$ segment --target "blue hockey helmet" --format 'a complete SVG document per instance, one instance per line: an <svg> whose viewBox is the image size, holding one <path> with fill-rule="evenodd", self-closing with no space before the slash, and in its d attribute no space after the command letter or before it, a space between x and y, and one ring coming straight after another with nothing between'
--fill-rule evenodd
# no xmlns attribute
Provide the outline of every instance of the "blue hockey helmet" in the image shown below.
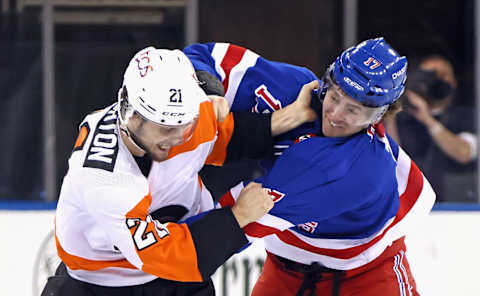
<svg viewBox="0 0 480 296"><path fill-rule="evenodd" d="M329 68L327 71L329 78L333 78L340 88L348 95L365 106L372 107L378 107L390 105L399 98L404 91L407 74L407 58L398 54L389 44L385 42L384 37L374 39L370 39L363 42L344 51Z"/></svg>

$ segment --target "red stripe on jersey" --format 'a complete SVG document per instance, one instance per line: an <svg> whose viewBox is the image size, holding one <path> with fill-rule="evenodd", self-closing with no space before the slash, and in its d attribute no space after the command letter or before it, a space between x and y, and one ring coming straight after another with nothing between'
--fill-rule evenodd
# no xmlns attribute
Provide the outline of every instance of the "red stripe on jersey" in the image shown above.
<svg viewBox="0 0 480 296"><path fill-rule="evenodd" d="M260 238L269 235L280 232L280 230L272 227L261 224L256 222L252 222L243 228L245 234L250 235L248 236Z"/></svg>
<svg viewBox="0 0 480 296"><path fill-rule="evenodd" d="M385 137L385 129L383 123L378 123L380 124L376 124L375 123L374 128L377 134L381 137Z"/></svg>
<svg viewBox="0 0 480 296"><path fill-rule="evenodd" d="M224 57L220 65L222 65L221 66L225 73L225 78L222 82L226 93L228 89L229 79L230 73L232 68L238 64L241 60L246 50L247 49L236 45L234 45L230 44Z"/></svg>
<svg viewBox="0 0 480 296"><path fill-rule="evenodd" d="M219 201L220 204L222 208L228 206L232 207L235 203L235 200L232 195L230 190L223 195Z"/></svg>
<svg viewBox="0 0 480 296"><path fill-rule="evenodd" d="M415 163L411 160L410 172L408 177L407 186L404 192L400 197L400 206L398 211L394 222L396 222L404 217L413 206L420 195L423 187L423 178L422 174L420 170Z"/></svg>
<svg viewBox="0 0 480 296"><path fill-rule="evenodd" d="M365 244L350 248L342 249L334 249L320 248L307 243L296 236L291 232L287 230L277 234L278 238L287 244L315 253L339 259L350 259L360 254L381 240L387 232L389 230L395 225L400 222L411 209L419 197L423 187L423 175L412 160L408 180L407 187L404 193L400 197L400 204L394 221L386 228L382 234L377 236L369 242Z"/></svg>

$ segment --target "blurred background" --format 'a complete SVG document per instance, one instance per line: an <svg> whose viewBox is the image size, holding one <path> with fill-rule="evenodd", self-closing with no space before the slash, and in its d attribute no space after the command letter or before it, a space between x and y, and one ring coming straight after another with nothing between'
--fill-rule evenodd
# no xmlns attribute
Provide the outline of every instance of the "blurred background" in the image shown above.
<svg viewBox="0 0 480 296"><path fill-rule="evenodd" d="M375 0L364 1L350 0L255 1L187 0L0 0L0 87L1 91L0 126L2 141L0 148L0 200L56 201L80 121L88 113L112 103L122 82L122 75L128 61L136 51L149 45L164 48L181 48L195 42L223 41L242 45L267 58L308 67L319 76L342 50L364 39L382 36L403 55L410 59L409 71L415 69L415 62L433 54L442 56L451 62L458 83L443 117L440 121L455 133L468 132L476 136L477 100L475 70L478 65L476 41L476 0L449 1L445 0L405 1L399 2ZM407 150L418 163L439 193L438 202L479 203L476 153L467 163L459 163L446 156L433 141L425 143L419 140L423 148L422 155L417 157L413 148ZM216 174L216 169L206 168L202 173L207 185L216 197L250 172L254 163L248 162L227 167L228 174ZM410 133L409 138L428 138L428 133L417 137Z"/></svg>
<svg viewBox="0 0 480 296"><path fill-rule="evenodd" d="M477 226L480 222L477 139L480 108L480 22L480 0L411 0L395 1L373 0L299 0L254 1L190 0L0 0L0 164L0 233L9 241L0 247L1 261L0 276L8 286L2 288L2 295L37 295L58 263L52 232L56 201L81 120L86 114L115 102L124 70L135 52L150 45L161 48L181 48L196 42L229 42L246 47L270 60L282 61L307 67L321 77L327 67L341 51L365 39L383 36L392 46L409 59L408 88L418 93L428 104L430 115L455 137L447 141L433 137L434 129L429 129L411 112L416 108L410 104L387 128L395 133L401 144L421 168L437 192L437 204L429 218L408 241L411 264L423 295L478 295L474 268L480 263L480 259L470 257L480 246ZM214 277L219 295L247 295L256 279L264 258L263 246L258 246L252 253L244 252L228 261ZM202 178L216 199L239 180L259 173L255 161L247 161L220 168L207 167L202 170ZM443 61L433 76L425 72L424 59L433 56L436 61ZM466 146L469 152L461 154L457 148Z"/></svg>

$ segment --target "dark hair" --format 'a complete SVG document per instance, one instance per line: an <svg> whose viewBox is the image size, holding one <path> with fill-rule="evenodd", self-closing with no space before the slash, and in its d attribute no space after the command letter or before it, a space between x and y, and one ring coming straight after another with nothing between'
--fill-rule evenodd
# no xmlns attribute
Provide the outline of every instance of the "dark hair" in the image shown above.
<svg viewBox="0 0 480 296"><path fill-rule="evenodd" d="M380 121L382 121L386 118L394 115L401 111L402 111L403 107L402 108L404 97L405 96L401 95L400 98L395 101L391 104L390 104L388 108L382 117Z"/></svg>
<svg viewBox="0 0 480 296"><path fill-rule="evenodd" d="M122 87L119 94L120 98L119 115L123 118L125 117L127 110L129 107L128 97L128 93L126 87L127 86L122 86Z"/></svg>
<svg viewBox="0 0 480 296"><path fill-rule="evenodd" d="M132 108L128 100L128 92L125 85L124 85L120 91L120 97L119 116L123 119L126 115L129 108ZM133 110L133 116L135 116L141 119L140 127L142 127L144 123L145 119L141 116L140 116L136 110Z"/></svg>

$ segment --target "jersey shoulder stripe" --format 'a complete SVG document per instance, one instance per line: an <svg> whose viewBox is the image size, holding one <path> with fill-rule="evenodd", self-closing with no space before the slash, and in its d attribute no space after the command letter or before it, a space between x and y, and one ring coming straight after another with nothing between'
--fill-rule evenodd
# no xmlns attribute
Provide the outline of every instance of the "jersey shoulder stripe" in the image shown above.
<svg viewBox="0 0 480 296"><path fill-rule="evenodd" d="M255 65L259 56L255 53L243 47L227 43L215 43L211 54L215 63L215 70L221 78L221 80L225 90L225 97L229 103L230 107L232 105L240 85L247 70Z"/></svg>
<svg viewBox="0 0 480 296"><path fill-rule="evenodd" d="M88 122L86 121L82 123L79 128L79 133L75 142L73 151L83 150L84 146L89 134L90 134L90 127Z"/></svg>

